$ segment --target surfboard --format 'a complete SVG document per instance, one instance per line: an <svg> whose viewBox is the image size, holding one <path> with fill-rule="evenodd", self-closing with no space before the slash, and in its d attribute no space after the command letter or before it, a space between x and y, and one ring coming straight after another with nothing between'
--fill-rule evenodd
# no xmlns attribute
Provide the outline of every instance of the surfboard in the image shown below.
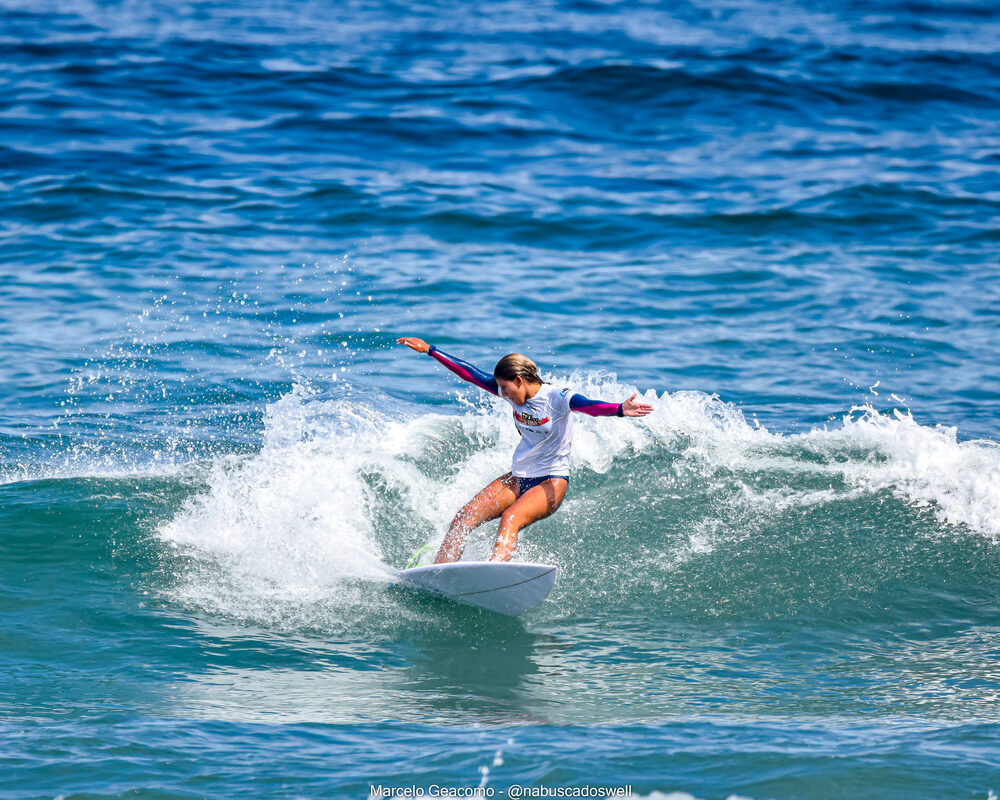
<svg viewBox="0 0 1000 800"><path fill-rule="evenodd" d="M456 562L415 567L399 571L398 578L403 585L430 591L460 603L511 616L518 616L538 606L550 593L557 575L557 566L529 563L460 561Z"/></svg>

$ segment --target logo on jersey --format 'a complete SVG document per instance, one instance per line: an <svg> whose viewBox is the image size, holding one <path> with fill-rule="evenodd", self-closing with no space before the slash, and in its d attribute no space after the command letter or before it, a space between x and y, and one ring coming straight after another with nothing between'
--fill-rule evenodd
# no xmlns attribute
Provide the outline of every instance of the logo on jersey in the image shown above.
<svg viewBox="0 0 1000 800"><path fill-rule="evenodd" d="M516 420L522 424L528 426L538 426L543 425L549 422L551 418L547 417L540 419L527 413L521 414L514 410L513 415Z"/></svg>

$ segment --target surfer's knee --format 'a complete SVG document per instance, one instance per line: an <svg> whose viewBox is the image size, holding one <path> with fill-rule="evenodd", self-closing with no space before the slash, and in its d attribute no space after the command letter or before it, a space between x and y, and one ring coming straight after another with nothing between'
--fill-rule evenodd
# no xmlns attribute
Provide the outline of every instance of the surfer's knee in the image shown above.
<svg viewBox="0 0 1000 800"><path fill-rule="evenodd" d="M473 529L483 522L481 516L474 507L465 506L456 514L451 523L450 530L467 532Z"/></svg>
<svg viewBox="0 0 1000 800"><path fill-rule="evenodd" d="M525 518L518 508L510 507L501 514L501 528L517 530L525 524Z"/></svg>

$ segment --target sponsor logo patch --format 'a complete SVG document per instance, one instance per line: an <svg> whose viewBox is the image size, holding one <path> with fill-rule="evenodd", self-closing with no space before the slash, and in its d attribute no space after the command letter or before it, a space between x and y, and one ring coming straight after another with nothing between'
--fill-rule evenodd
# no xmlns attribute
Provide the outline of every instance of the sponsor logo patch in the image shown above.
<svg viewBox="0 0 1000 800"><path fill-rule="evenodd" d="M547 417L540 419L528 413L520 414L515 410L513 413L514 418L520 423L527 426L538 426L543 425L549 422L551 418Z"/></svg>

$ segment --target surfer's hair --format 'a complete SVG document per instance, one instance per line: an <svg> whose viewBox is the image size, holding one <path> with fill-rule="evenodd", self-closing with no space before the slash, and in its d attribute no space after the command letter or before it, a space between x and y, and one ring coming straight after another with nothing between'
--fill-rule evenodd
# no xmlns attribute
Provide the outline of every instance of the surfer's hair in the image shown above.
<svg viewBox="0 0 1000 800"><path fill-rule="evenodd" d="M538 367L532 360L521 354L511 353L500 359L494 368L493 374L496 379L512 381L519 377L530 383L540 384L544 383L538 371Z"/></svg>

